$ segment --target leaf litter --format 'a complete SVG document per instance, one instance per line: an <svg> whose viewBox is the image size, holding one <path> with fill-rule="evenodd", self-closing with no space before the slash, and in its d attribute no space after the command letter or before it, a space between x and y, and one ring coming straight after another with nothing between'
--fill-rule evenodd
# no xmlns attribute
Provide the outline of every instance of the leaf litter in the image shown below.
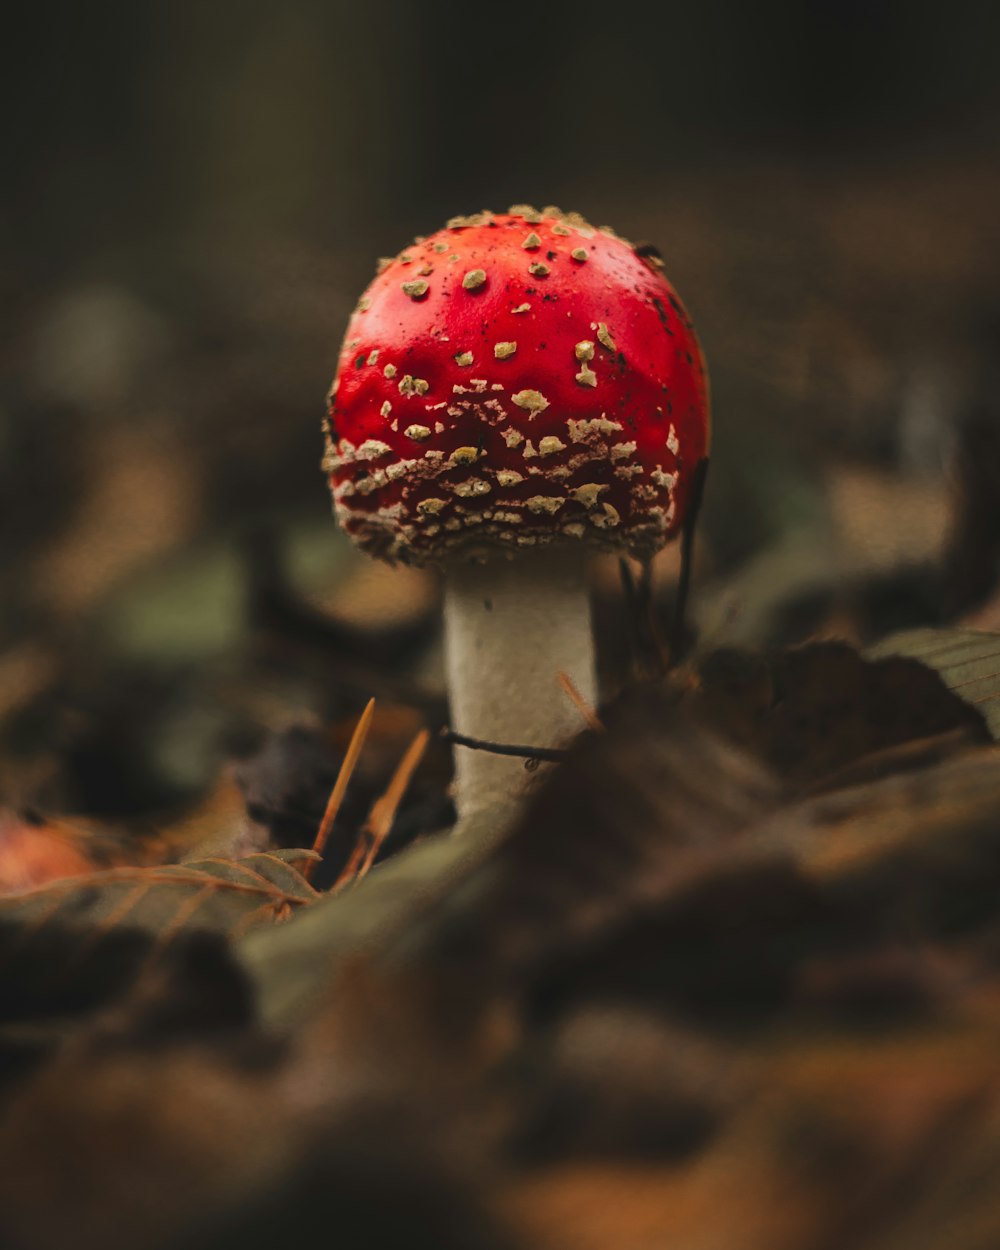
<svg viewBox="0 0 1000 1250"><path fill-rule="evenodd" d="M73 872L0 898L0 1049L6 1117L0 1125L0 1233L15 1250L264 1245L280 1234L301 1241L332 1201L353 1244L459 1247L634 1247L672 1243L710 1247L981 1246L1000 1233L1000 1203L977 1179L997 1166L1000 1137L1000 763L991 704L1000 697L1000 637L960 629L891 637L865 654L843 643L699 654L681 671L636 682L599 710L581 706L582 732L561 762L538 769L507 828L488 826L451 840L435 735L375 706L351 717L335 756L320 748L292 786L315 793L304 808L260 805L251 762L240 764L247 816L267 850L182 859L169 836L145 844L151 864L67 860ZM302 770L297 737L270 758L269 795L282 793L284 764ZM278 811L312 831L313 850L281 845ZM43 1199L70 1172L79 1182L59 1204ZM336 873L313 886L325 853ZM385 758L373 793L371 754Z"/></svg>

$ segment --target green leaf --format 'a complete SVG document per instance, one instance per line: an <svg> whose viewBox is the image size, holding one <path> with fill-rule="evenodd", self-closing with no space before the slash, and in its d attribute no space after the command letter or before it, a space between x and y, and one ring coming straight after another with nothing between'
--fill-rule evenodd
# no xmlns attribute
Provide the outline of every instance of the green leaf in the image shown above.
<svg viewBox="0 0 1000 1250"><path fill-rule="evenodd" d="M868 650L868 656L875 659L898 655L915 659L938 673L946 686L981 714L993 738L1000 741L1000 634L963 629L941 629L924 628L897 632Z"/></svg>

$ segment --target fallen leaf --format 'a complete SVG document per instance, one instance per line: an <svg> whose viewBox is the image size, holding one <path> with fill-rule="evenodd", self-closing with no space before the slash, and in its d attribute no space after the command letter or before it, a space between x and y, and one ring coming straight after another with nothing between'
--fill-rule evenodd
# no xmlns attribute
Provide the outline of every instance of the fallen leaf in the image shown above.
<svg viewBox="0 0 1000 1250"><path fill-rule="evenodd" d="M183 864L118 868L64 880L0 899L0 920L15 939L8 947L8 957L17 949L29 954L32 942L50 925L79 932L74 964L84 961L106 936L117 930L138 930L152 940L156 949L163 949L181 931L195 928L237 937L253 926L287 918L294 909L311 904L318 896L295 865L313 858L309 851L283 851L258 854L236 861L212 859Z"/></svg>
<svg viewBox="0 0 1000 1250"><path fill-rule="evenodd" d="M912 658L883 651L864 657L845 643L825 642L763 655L725 650L709 655L700 667L700 690L695 705L713 728L764 760L778 775L802 787L828 782L835 774L872 757L875 772L885 767L887 750L956 732L955 747L988 740L980 713L948 688L940 676ZM994 649L1000 654L1000 638Z"/></svg>
<svg viewBox="0 0 1000 1250"><path fill-rule="evenodd" d="M994 739L1000 740L1000 633L988 633L965 629L936 629L926 628L903 631L890 636L868 650L867 654L874 659L895 656L904 656L916 660L939 675L945 686L981 714Z"/></svg>

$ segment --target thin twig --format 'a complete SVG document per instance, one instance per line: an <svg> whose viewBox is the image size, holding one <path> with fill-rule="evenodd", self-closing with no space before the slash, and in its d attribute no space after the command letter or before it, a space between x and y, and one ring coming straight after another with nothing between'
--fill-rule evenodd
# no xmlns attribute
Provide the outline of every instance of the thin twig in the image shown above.
<svg viewBox="0 0 1000 1250"><path fill-rule="evenodd" d="M603 731L604 727L595 710L585 699L569 675L563 671L558 671L557 676L561 688L579 712L590 729L597 731Z"/></svg>
<svg viewBox="0 0 1000 1250"><path fill-rule="evenodd" d="M374 709L375 701L373 697L367 704L356 725L329 798L323 817L316 835L312 849L321 858L370 727ZM309 881L318 860L311 860L303 869L302 875Z"/></svg>
<svg viewBox="0 0 1000 1250"><path fill-rule="evenodd" d="M537 747L496 743L467 736L445 729L441 735L444 741L451 744L504 756L523 758L530 761L558 762L566 758L567 752L562 749Z"/></svg>

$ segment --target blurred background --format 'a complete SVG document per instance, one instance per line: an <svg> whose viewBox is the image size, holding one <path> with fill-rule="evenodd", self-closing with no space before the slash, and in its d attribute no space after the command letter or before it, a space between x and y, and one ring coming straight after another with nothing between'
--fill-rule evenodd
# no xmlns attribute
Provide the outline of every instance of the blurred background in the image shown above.
<svg viewBox="0 0 1000 1250"><path fill-rule="evenodd" d="M293 723L337 724L373 692L409 710L384 731L396 744L442 709L434 661L434 578L362 562L336 532L319 463L323 401L349 311L382 256L460 213L522 201L561 205L658 247L696 322L711 366L715 448L698 558L695 616L710 644L766 645L834 635L862 643L899 626L956 619L1000 623L993 596L1000 552L1000 162L1000 9L991 4L781 0L491 6L445 3L224 0L39 0L21 9L4 42L0 388L0 789L5 800L109 819L153 818L204 795L222 766ZM618 589L613 567L596 575L612 623ZM668 593L675 556L666 555L661 582Z"/></svg>

